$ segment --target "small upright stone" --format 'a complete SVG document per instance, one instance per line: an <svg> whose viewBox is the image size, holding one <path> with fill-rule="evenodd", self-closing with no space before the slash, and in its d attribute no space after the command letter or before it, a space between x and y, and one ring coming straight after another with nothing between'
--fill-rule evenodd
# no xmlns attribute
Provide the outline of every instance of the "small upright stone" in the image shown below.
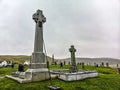
<svg viewBox="0 0 120 90"><path fill-rule="evenodd" d="M24 72L24 66L21 64L19 64L18 67L18 71L20 72Z"/></svg>
<svg viewBox="0 0 120 90"><path fill-rule="evenodd" d="M55 65L54 54L52 56L52 65Z"/></svg>
<svg viewBox="0 0 120 90"><path fill-rule="evenodd" d="M71 62L70 71L71 73L79 71L78 70L76 65L75 54L76 50L72 44L71 47L69 50L71 54Z"/></svg>
<svg viewBox="0 0 120 90"><path fill-rule="evenodd" d="M82 70L85 70L85 65L83 61L81 64Z"/></svg>

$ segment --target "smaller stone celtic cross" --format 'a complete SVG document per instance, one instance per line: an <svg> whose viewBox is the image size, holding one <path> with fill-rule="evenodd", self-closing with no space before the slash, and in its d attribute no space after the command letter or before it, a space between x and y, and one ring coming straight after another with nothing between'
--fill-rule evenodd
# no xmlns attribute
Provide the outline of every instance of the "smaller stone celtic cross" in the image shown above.
<svg viewBox="0 0 120 90"><path fill-rule="evenodd" d="M72 44L71 47L69 50L71 54L71 63L70 72L76 72L77 70L76 64L75 55L76 50Z"/></svg>
<svg viewBox="0 0 120 90"><path fill-rule="evenodd" d="M70 49L69 50L71 53L71 62L72 66L75 66L76 65L75 60L75 54L76 50L73 45L72 45Z"/></svg>

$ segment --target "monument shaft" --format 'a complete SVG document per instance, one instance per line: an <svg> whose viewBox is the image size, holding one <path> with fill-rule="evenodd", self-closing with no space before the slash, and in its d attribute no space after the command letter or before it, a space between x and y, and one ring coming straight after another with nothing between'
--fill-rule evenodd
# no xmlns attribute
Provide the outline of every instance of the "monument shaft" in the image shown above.
<svg viewBox="0 0 120 90"><path fill-rule="evenodd" d="M71 52L71 58L72 56L71 61L72 66L75 66L76 64L75 57L75 53L73 52Z"/></svg>
<svg viewBox="0 0 120 90"><path fill-rule="evenodd" d="M43 27L39 27L39 23L36 23L35 33L35 37L34 48L34 52L43 52Z"/></svg>

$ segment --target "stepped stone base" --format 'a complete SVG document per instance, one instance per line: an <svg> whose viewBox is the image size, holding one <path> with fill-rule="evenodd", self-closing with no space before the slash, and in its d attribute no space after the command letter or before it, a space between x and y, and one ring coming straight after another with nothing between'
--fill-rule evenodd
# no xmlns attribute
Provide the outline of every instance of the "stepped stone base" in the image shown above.
<svg viewBox="0 0 120 90"><path fill-rule="evenodd" d="M14 80L19 82L20 83L27 83L32 81L30 80L17 77L9 76L11 75L6 75L6 77Z"/></svg>
<svg viewBox="0 0 120 90"><path fill-rule="evenodd" d="M47 68L42 68L38 69L29 69L25 72L19 72L19 75L17 77L8 75L5 76L12 79L13 79L19 82L20 83L25 83L39 81L46 80L50 78L49 72Z"/></svg>
<svg viewBox="0 0 120 90"><path fill-rule="evenodd" d="M80 80L88 78L91 78L98 77L98 72L94 71L82 71L84 72L80 72L70 73L64 73L60 74L58 78L59 78L65 81L73 81Z"/></svg>
<svg viewBox="0 0 120 90"><path fill-rule="evenodd" d="M45 80L50 78L48 69L46 68L42 68L38 69L29 69L27 70L25 75L26 79L30 80L29 79L32 81L40 81Z"/></svg>
<svg viewBox="0 0 120 90"><path fill-rule="evenodd" d="M79 71L78 70L76 66L70 66L69 70L70 70L71 73Z"/></svg>

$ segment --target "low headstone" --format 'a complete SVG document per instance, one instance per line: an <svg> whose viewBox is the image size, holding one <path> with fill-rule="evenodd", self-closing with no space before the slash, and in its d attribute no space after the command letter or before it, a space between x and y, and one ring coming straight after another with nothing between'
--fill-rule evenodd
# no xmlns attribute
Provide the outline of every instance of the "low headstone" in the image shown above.
<svg viewBox="0 0 120 90"><path fill-rule="evenodd" d="M81 63L80 64L81 66Z"/></svg>
<svg viewBox="0 0 120 90"><path fill-rule="evenodd" d="M47 61L47 68L49 68L49 61Z"/></svg>
<svg viewBox="0 0 120 90"><path fill-rule="evenodd" d="M96 67L99 67L97 63Z"/></svg>
<svg viewBox="0 0 120 90"><path fill-rule="evenodd" d="M109 67L109 63L106 63L106 67Z"/></svg>
<svg viewBox="0 0 120 90"><path fill-rule="evenodd" d="M63 67L63 63L61 61L60 63L60 68L62 68Z"/></svg>
<svg viewBox="0 0 120 90"><path fill-rule="evenodd" d="M68 63L70 66L70 61Z"/></svg>
<svg viewBox="0 0 120 90"><path fill-rule="evenodd" d="M66 65L66 61L64 61L64 65Z"/></svg>
<svg viewBox="0 0 120 90"><path fill-rule="evenodd" d="M55 65L57 65L57 62L55 60Z"/></svg>
<svg viewBox="0 0 120 90"><path fill-rule="evenodd" d="M19 64L18 67L18 71L20 72L24 72L24 66L21 64Z"/></svg>
<svg viewBox="0 0 120 90"><path fill-rule="evenodd" d="M104 67L104 62L102 62L101 65L102 66Z"/></svg>
<svg viewBox="0 0 120 90"><path fill-rule="evenodd" d="M55 63L54 58L54 53L52 56L52 65L56 64Z"/></svg>
<svg viewBox="0 0 120 90"><path fill-rule="evenodd" d="M117 65L117 69L119 67L118 63Z"/></svg>
<svg viewBox="0 0 120 90"><path fill-rule="evenodd" d="M14 63L12 63L11 68L14 68Z"/></svg>
<svg viewBox="0 0 120 90"><path fill-rule="evenodd" d="M94 63L94 66L95 68L98 67L98 64Z"/></svg>
<svg viewBox="0 0 120 90"><path fill-rule="evenodd" d="M81 64L82 70L86 69L85 68L85 65L83 61Z"/></svg>

